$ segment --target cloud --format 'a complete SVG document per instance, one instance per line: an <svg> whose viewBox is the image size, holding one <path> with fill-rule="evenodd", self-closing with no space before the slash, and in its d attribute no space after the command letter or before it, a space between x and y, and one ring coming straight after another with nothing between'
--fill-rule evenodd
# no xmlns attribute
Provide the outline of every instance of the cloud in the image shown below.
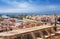
<svg viewBox="0 0 60 39"><path fill-rule="evenodd" d="M29 12L36 13L49 11L53 11L53 9L56 10L58 10L58 7L56 6L50 5L48 6L37 6L33 7L35 6L28 7L24 6L27 8L22 7L24 8L19 8L21 7L17 8L13 8L1 9L0 10L1 14L2 12L7 13L5 12L9 13L7 12L14 13L31 13ZM40 8L39 9L39 7L40 7Z"/></svg>
<svg viewBox="0 0 60 39"><path fill-rule="evenodd" d="M58 6L60 5L56 6L58 5L37 5L39 4L36 5L29 3L30 2L33 2L34 4L33 0L27 0L29 1L29 2L25 2L27 1L23 2L21 2L21 1L24 1L24 0L20 0L20 1L20 2L16 2L18 1L16 0L2 0L2 2L4 2L10 5L10 7L8 6L4 8L3 7L1 8L0 6L0 13L38 13L42 12L53 11L53 9L56 10L60 10ZM38 0L34 0L36 1Z"/></svg>

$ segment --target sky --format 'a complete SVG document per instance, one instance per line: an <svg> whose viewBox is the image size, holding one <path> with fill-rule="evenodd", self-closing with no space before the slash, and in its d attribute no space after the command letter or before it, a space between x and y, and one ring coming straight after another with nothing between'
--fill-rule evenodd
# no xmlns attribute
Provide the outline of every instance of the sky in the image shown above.
<svg viewBox="0 0 60 39"><path fill-rule="evenodd" d="M42 13L47 12L45 13L52 12L56 12L56 13L60 12L60 0L0 0L0 13Z"/></svg>

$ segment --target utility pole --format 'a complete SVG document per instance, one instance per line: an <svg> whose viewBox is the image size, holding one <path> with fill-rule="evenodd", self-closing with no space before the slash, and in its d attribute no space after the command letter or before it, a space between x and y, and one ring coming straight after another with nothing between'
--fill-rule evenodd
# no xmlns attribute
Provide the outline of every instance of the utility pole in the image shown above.
<svg viewBox="0 0 60 39"><path fill-rule="evenodd" d="M56 26L57 22L57 15L55 13L54 18L55 16L55 21L54 25L55 27L55 31L57 31L57 24Z"/></svg>

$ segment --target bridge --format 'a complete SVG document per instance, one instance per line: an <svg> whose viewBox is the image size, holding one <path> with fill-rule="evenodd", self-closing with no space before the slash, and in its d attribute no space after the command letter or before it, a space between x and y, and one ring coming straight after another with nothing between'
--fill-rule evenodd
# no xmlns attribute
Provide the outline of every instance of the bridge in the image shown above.
<svg viewBox="0 0 60 39"><path fill-rule="evenodd" d="M0 39L48 39L48 38L50 39L53 38L53 39L56 39L54 37L56 35L56 33L58 33L57 31L54 30L54 26L35 26L35 27L26 28L26 29L12 30L12 31L2 32L2 33L0 33ZM59 33L60 33L60 32Z"/></svg>

